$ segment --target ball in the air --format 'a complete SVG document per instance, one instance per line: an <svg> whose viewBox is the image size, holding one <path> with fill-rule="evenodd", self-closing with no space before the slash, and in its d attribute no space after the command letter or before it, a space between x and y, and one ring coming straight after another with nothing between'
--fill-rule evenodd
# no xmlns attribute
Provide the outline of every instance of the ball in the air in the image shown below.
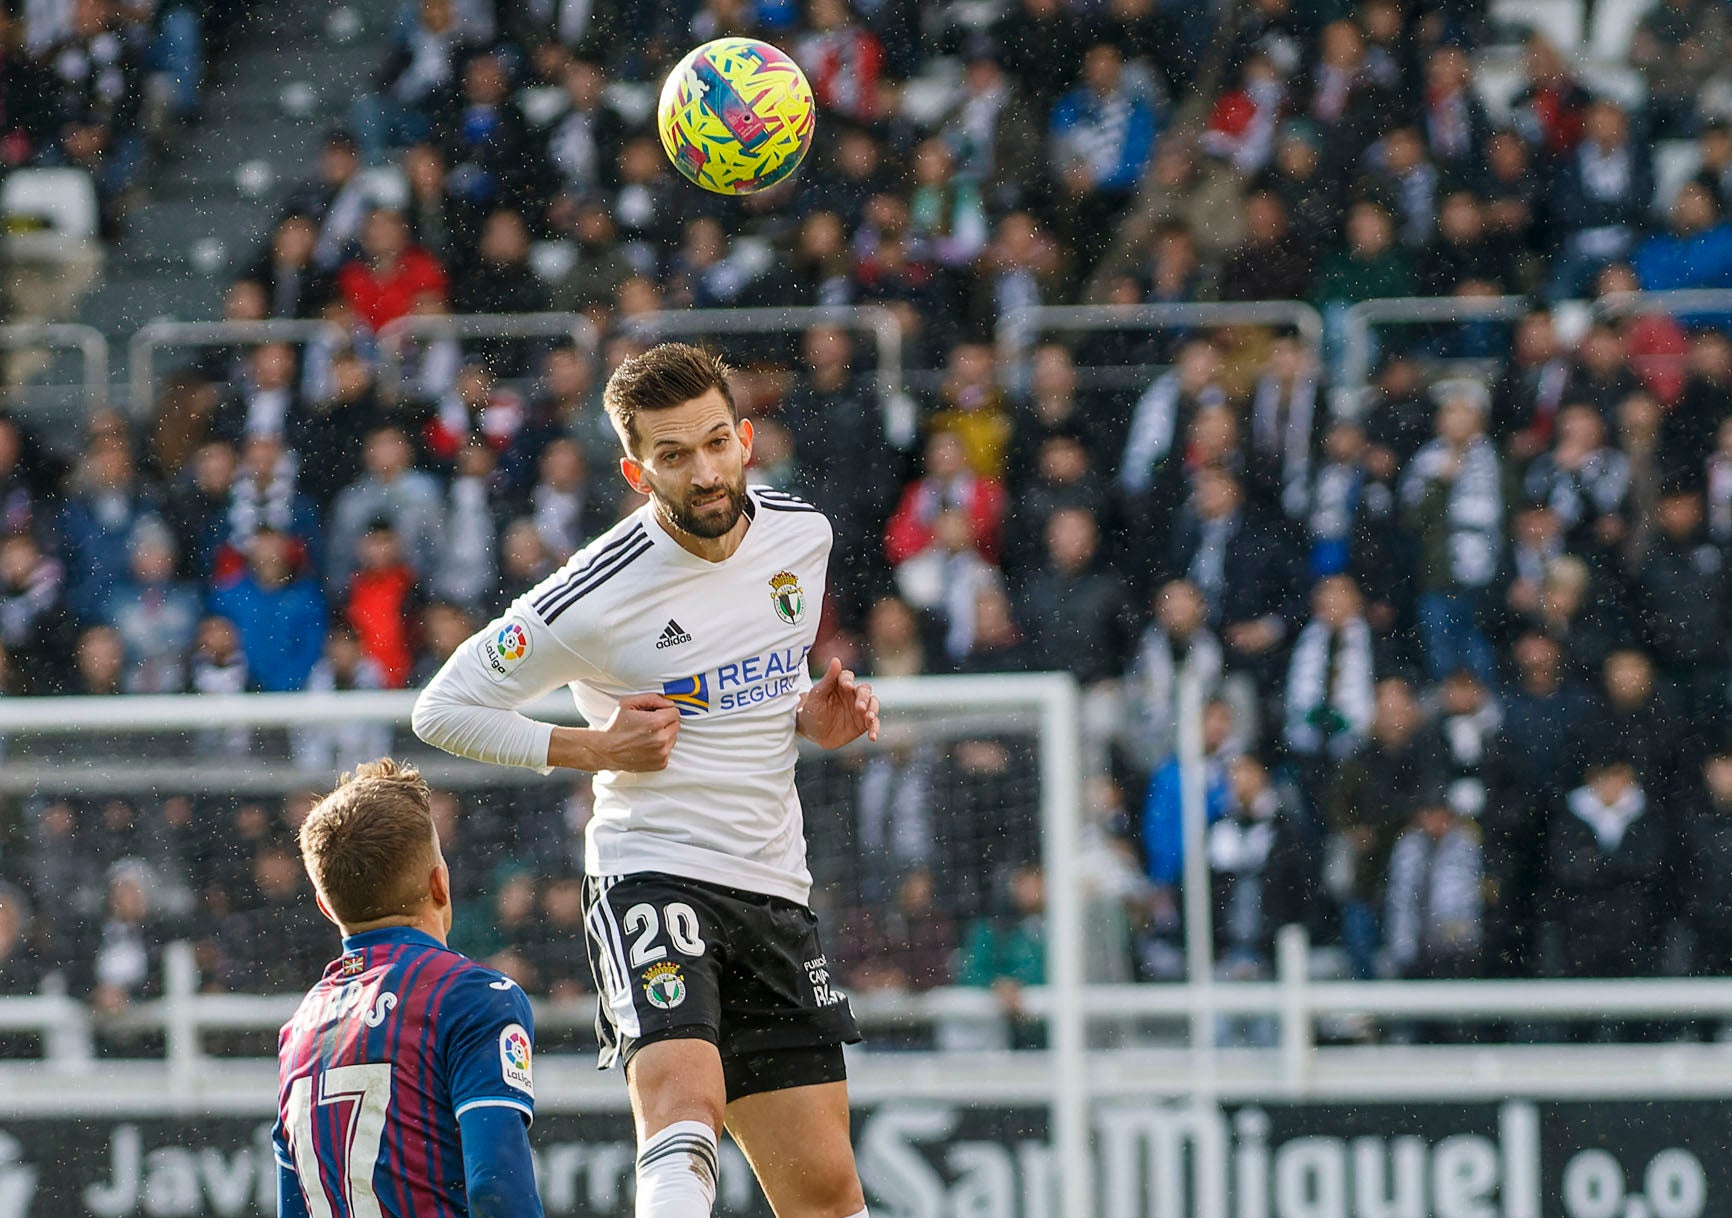
<svg viewBox="0 0 1732 1218"><path fill-rule="evenodd" d="M815 119L815 101L809 84L799 66L779 49L753 38L730 37L713 40L688 53L672 71L663 86L658 107L658 130L665 151L682 175L701 187L717 193L735 195L755 193L784 181L797 169L810 147Z"/></svg>

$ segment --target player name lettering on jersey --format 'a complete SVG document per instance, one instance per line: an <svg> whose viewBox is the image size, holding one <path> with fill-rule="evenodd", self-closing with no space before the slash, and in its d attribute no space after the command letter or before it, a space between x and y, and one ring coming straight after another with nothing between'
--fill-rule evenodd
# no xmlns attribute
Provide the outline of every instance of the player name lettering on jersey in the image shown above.
<svg viewBox="0 0 1732 1218"><path fill-rule="evenodd" d="M299 1031L358 1016L368 1028L378 1028L399 1002L397 995L389 990L379 991L378 983L358 980L333 989L316 1001L308 1001L297 1011L291 1026Z"/></svg>

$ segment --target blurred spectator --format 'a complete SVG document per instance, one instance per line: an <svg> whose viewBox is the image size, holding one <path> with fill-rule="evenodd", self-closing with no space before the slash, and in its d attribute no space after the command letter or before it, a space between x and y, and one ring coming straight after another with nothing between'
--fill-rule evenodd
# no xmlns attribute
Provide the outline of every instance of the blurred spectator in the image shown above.
<svg viewBox="0 0 1732 1218"><path fill-rule="evenodd" d="M1313 616L1295 639L1286 686L1285 739L1289 749L1300 759L1320 766L1342 762L1361 747L1374 719L1375 681L1371 632L1364 618L1360 590L1343 575L1321 579L1312 592Z"/></svg>
<svg viewBox="0 0 1732 1218"><path fill-rule="evenodd" d="M316 504L300 490L300 464L295 454L286 450L280 436L260 432L245 438L241 448L241 468L233 481L222 529L222 547L214 554L213 575L219 580L232 574L244 560L246 550L257 531L266 527L290 539L298 559L316 564L320 555L325 529Z"/></svg>
<svg viewBox="0 0 1732 1218"><path fill-rule="evenodd" d="M1288 205L1274 189L1264 188L1249 192L1245 202L1246 240L1227 257L1220 276L1220 298L1230 301L1303 300L1310 297L1316 266L1315 247L1293 231Z"/></svg>
<svg viewBox="0 0 1732 1218"><path fill-rule="evenodd" d="M347 304L370 330L378 331L391 322L408 315L418 295L424 292L445 296L448 282L445 269L423 250L412 244L409 227L401 213L378 207L368 213L360 236L360 256L343 264L337 275L337 283Z"/></svg>
<svg viewBox="0 0 1732 1218"><path fill-rule="evenodd" d="M956 926L937 905L933 875L922 866L907 870L896 890L894 903L889 906L865 906L851 912L843 923L837 956L846 970L842 981L852 990L862 992L921 992L949 982L958 946Z"/></svg>
<svg viewBox="0 0 1732 1218"><path fill-rule="evenodd" d="M1121 576L1099 561L1099 524L1087 510L1066 508L1053 513L1046 525L1046 563L1023 580L1018 597L1018 618L1026 625L1032 643L1050 668L1071 673L1086 685L1117 678L1130 657L1135 631L1129 592Z"/></svg>
<svg viewBox="0 0 1732 1218"><path fill-rule="evenodd" d="M1195 489L1173 535L1169 571L1184 577L1200 591L1208 607L1209 622L1222 638L1228 670L1265 668L1289 634L1292 590L1288 555L1248 513L1239 479L1220 467L1205 467L1195 477Z"/></svg>
<svg viewBox="0 0 1732 1218"><path fill-rule="evenodd" d="M1184 820L1182 804L1180 759L1175 751L1154 773L1148 789L1141 822L1141 844L1150 880L1165 893L1164 901L1176 909L1177 892L1184 875ZM1232 796L1230 781L1231 763L1243 750L1231 705L1217 698L1205 704L1201 728L1205 822L1212 825L1227 813Z"/></svg>
<svg viewBox="0 0 1732 1218"><path fill-rule="evenodd" d="M459 454L454 474L447 487L444 542L431 582L435 593L467 607L481 608L498 583L497 523L491 489L495 464L493 452L483 444L469 443ZM554 441L548 449L569 441Z"/></svg>
<svg viewBox="0 0 1732 1218"><path fill-rule="evenodd" d="M229 990L254 993L293 992L307 977L317 975L334 955L339 941L332 925L322 916L311 897L300 860L289 847L265 843L251 858L251 879L258 898L257 906L232 914L221 923L218 934L223 963L222 983Z"/></svg>
<svg viewBox="0 0 1732 1218"><path fill-rule="evenodd" d="M318 240L315 251L315 265L324 272L335 271L347 256L349 246L360 234L371 203L366 182L361 173L362 164L357 143L347 131L335 130L328 134L319 155L316 174L295 187L284 201L284 215L306 215L318 226Z"/></svg>
<svg viewBox="0 0 1732 1218"><path fill-rule="evenodd" d="M1297 812L1285 803L1261 762L1243 755L1229 764L1229 801L1225 813L1208 828L1206 843L1210 871L1217 974L1227 980L1258 980L1270 976L1276 932L1284 925L1308 923L1316 890L1316 862ZM1273 1028L1256 1020L1247 1037L1255 1043L1273 1044Z"/></svg>
<svg viewBox="0 0 1732 1218"><path fill-rule="evenodd" d="M353 770L357 765L391 753L391 725L377 722L359 722L310 725L295 729L292 739L296 765L309 773L334 774ZM306 689L311 692L327 692L386 689L388 676L377 661L363 650L362 639L351 625L342 621L327 632L322 656L307 678Z"/></svg>
<svg viewBox="0 0 1732 1218"><path fill-rule="evenodd" d="M1375 709L1368 739L1359 751L1339 768L1323 797L1324 812L1334 832L1329 869L1329 884L1341 907L1343 941L1354 976L1366 980L1375 974L1376 949L1381 939L1378 923L1386 898L1389 855L1404 825L1402 810L1416 806L1426 785L1437 782L1443 766L1433 738L1425 736L1423 713L1410 685L1401 678L1386 678L1377 685Z"/></svg>
<svg viewBox="0 0 1732 1218"><path fill-rule="evenodd" d="M1041 131L1031 105L1039 99L1026 99L1022 88L1023 78L1009 78L986 44L974 42L966 50L962 88L937 133L953 153L955 181L974 185L991 206L1007 209L1018 206L1039 187L1034 175L1039 171ZM1052 63L1046 56L1041 56L1042 63ZM1007 48L1007 55L1021 53Z"/></svg>
<svg viewBox="0 0 1732 1218"><path fill-rule="evenodd" d="M1727 17L1718 7L1695 0L1664 0L1645 11L1637 25L1630 51L1630 63L1641 71L1646 85L1650 128L1659 137L1687 137L1695 134L1698 98L1713 75L1725 67L1729 46Z"/></svg>
<svg viewBox="0 0 1732 1218"><path fill-rule="evenodd" d="M1567 548L1578 554L1615 546L1624 536L1623 516L1631 479L1629 462L1621 451L1607 443L1604 419L1589 405L1568 405L1558 412L1553 445L1549 451L1540 453L1529 466L1523 486L1530 502L1545 507L1561 528Z"/></svg>
<svg viewBox="0 0 1732 1218"><path fill-rule="evenodd" d="M76 695L112 696L126 692L123 685L126 668L126 657L124 645L118 633L109 626L91 626L79 634L73 657L74 670L67 692Z"/></svg>
<svg viewBox="0 0 1732 1218"><path fill-rule="evenodd" d="M146 149L140 118L144 97L143 64L116 27L109 5L102 0L73 0L66 34L43 58L51 71L59 138L49 159L90 170L110 232L118 219L123 195L132 186L143 165Z"/></svg>
<svg viewBox="0 0 1732 1218"><path fill-rule="evenodd" d="M1566 769L1562 776L1564 783L1580 782L1596 761L1612 755L1623 759L1631 766L1640 785L1656 800L1670 800L1678 794L1686 766L1695 764L1687 753L1693 742L1678 721L1658 685L1652 659L1640 650L1624 646L1609 653L1602 668L1600 694L1587 714L1575 724L1566 756Z"/></svg>
<svg viewBox="0 0 1732 1218"><path fill-rule="evenodd" d="M1052 170L1061 187L1074 227L1074 246L1080 253L1100 249L1111 218L1125 205L1148 164L1157 134L1157 114L1148 99L1128 90L1123 77L1123 57L1117 46L1098 44L1088 49L1083 58L1083 84L1054 104L1050 126Z"/></svg>
<svg viewBox="0 0 1732 1218"><path fill-rule="evenodd" d="M1732 912L1721 896L1726 868L1732 865L1732 752L1724 746L1714 749L1704 763L1701 780L1681 822L1683 910L1694 937L1693 971L1698 975L1724 977L1732 974Z"/></svg>
<svg viewBox="0 0 1732 1218"><path fill-rule="evenodd" d="M316 316L327 300L331 289L329 278L316 264L319 229L308 215L290 214L280 219L272 236L269 252L252 267L249 277L258 282L268 299L268 316L272 318L301 319Z"/></svg>
<svg viewBox="0 0 1732 1218"><path fill-rule="evenodd" d="M330 520L330 544L325 575L327 586L343 588L359 562L359 541L366 530L377 520L387 520L401 541L405 558L417 573L429 572L435 565L444 522L437 483L429 473L413 468L413 451L401 429L387 426L367 435L363 460L365 473L336 497Z"/></svg>
<svg viewBox="0 0 1732 1218"><path fill-rule="evenodd" d="M1483 933L1482 890L1484 879L1480 839L1470 821L1464 820L1438 792L1429 792L1420 800L1408 829L1397 839L1390 853L1386 921L1390 967L1397 978L1446 980L1476 976Z"/></svg>
<svg viewBox="0 0 1732 1218"><path fill-rule="evenodd" d="M1615 749L1599 755L1586 769L1582 785L1566 792L1551 813L1548 840L1548 872L1557 896L1546 911L1561 929L1561 970L1566 977L1629 977L1653 974L1657 965L1653 948L1659 940L1665 869L1669 849L1668 810L1656 802L1630 761Z"/></svg>
<svg viewBox="0 0 1732 1218"><path fill-rule="evenodd" d="M211 609L234 623L246 660L252 686L267 693L301 690L321 653L326 623L326 607L315 583L296 571L289 540L271 528L259 528L248 545L245 571L218 585L211 598Z"/></svg>
<svg viewBox="0 0 1732 1218"><path fill-rule="evenodd" d="M962 442L969 468L979 477L1002 483L1006 472L1006 457L1013 425L1004 393L998 386L993 348L986 343L965 343L952 348L944 383L940 388L938 408L928 421L932 431L952 433Z"/></svg>
<svg viewBox="0 0 1732 1218"><path fill-rule="evenodd" d="M946 637L952 671L958 673L1024 672L1038 671L1044 666L1042 658L1016 618L1010 596L1000 581L990 580L982 583L975 591L970 617L970 627L964 639L953 631Z"/></svg>
<svg viewBox="0 0 1732 1218"><path fill-rule="evenodd" d="M56 526L68 574L68 604L81 620L99 619L116 584L124 578L129 566L128 550L135 530L156 512L154 497L140 482L125 440L110 436L93 437L76 472Z"/></svg>
<svg viewBox="0 0 1732 1218"><path fill-rule="evenodd" d="M921 619L907 602L897 597L883 597L873 604L866 618L865 649L860 668L872 677L917 676L928 671L927 646Z"/></svg>
<svg viewBox="0 0 1732 1218"><path fill-rule="evenodd" d="M892 564L899 565L934 543L941 514L950 511L962 512L971 524L972 542L988 562L995 561L1000 551L1006 502L1003 490L997 481L975 475L967 466L967 450L961 439L952 432L939 431L932 434L926 445L924 477L908 484L885 532L885 554Z"/></svg>
<svg viewBox="0 0 1732 1218"><path fill-rule="evenodd" d="M1732 591L1725 553L1704 536L1702 498L1692 487L1673 485L1660 496L1656 517L1658 534L1634 580L1643 629L1663 679L1676 698L1680 711L1698 733L1719 729L1727 712L1728 630L1732 623Z"/></svg>
<svg viewBox="0 0 1732 1218"><path fill-rule="evenodd" d="M1472 63L1466 51L1459 46L1445 45L1434 50L1425 66L1426 79L1423 100L1422 130L1431 162L1451 172L1472 172L1481 165L1491 133L1491 126L1483 105L1472 91Z"/></svg>
<svg viewBox="0 0 1732 1218"><path fill-rule="evenodd" d="M857 122L877 118L880 112L880 76L883 69L884 47L875 34L853 15L847 0L806 0L808 33L794 46L794 56L806 73L819 107Z"/></svg>
<svg viewBox="0 0 1732 1218"><path fill-rule="evenodd" d="M14 885L0 882L0 996L22 996L38 993L46 970L33 939L31 909L22 891Z"/></svg>
<svg viewBox="0 0 1732 1218"><path fill-rule="evenodd" d="M402 688L413 662L411 620L417 607L416 574L404 557L400 539L387 520L377 520L363 534L357 546L358 568L349 580L343 603L343 615L355 632L360 652L373 667L369 678L380 688Z"/></svg>
<svg viewBox="0 0 1732 1218"><path fill-rule="evenodd" d="M460 39L456 12L450 0L419 0L416 23L398 43L378 76L379 91L356 97L352 109L353 126L368 164L383 164L389 148L405 146L425 137L428 130L427 114L439 93L453 82Z"/></svg>
<svg viewBox="0 0 1732 1218"><path fill-rule="evenodd" d="M1161 587L1153 599L1153 618L1142 632L1125 678L1125 711L1123 741L1139 770L1150 771L1174 751L1179 710L1178 678L1183 671L1194 673L1202 699L1214 698L1224 677L1220 643L1206 623L1206 604L1195 586L1178 579Z"/></svg>
<svg viewBox="0 0 1732 1218"><path fill-rule="evenodd" d="M511 98L509 77L503 57L495 52L472 55L462 66L460 87L441 97L433 128L433 142L441 149L450 168L449 184L454 194L474 208L490 211L499 206L527 210L536 191L547 189L549 173L545 160L517 103Z"/></svg>
<svg viewBox="0 0 1732 1218"><path fill-rule="evenodd" d="M1549 163L1559 162L1576 147L1584 132L1590 97L1571 75L1563 56L1544 34L1536 31L1529 34L1524 49L1525 86L1512 101L1514 124L1522 139Z"/></svg>
<svg viewBox="0 0 1732 1218"><path fill-rule="evenodd" d="M1493 673L1493 655L1481 628L1486 593L1501 569L1504 528L1510 497L1499 455L1485 434L1486 392L1476 381L1452 381L1438 386L1437 438L1420 449L1402 475L1400 492L1406 524L1419 544L1419 627L1427 668L1434 680L1464 666L1489 682Z"/></svg>
<svg viewBox="0 0 1732 1218"><path fill-rule="evenodd" d="M71 647L72 619L65 600L63 565L43 553L32 536L22 532L0 540L0 643L15 662L27 692L38 694L58 693L65 676L64 659Z"/></svg>
<svg viewBox="0 0 1732 1218"><path fill-rule="evenodd" d="M1598 99L1587 108L1581 141L1562 161L1552 193L1552 216L1561 245L1549 289L1557 300L1579 296L1599 268L1630 253L1642 233L1654 188L1647 148L1631 139L1628 115L1612 100Z"/></svg>
<svg viewBox="0 0 1732 1218"><path fill-rule="evenodd" d="M87 927L88 951L75 957L79 974L70 985L73 993L89 1000L99 1016L119 1016L135 1002L161 996L164 983L162 949L173 937L176 928L153 908L151 897L154 878L146 867L135 860L123 860L110 869L103 912Z"/></svg>
<svg viewBox="0 0 1732 1218"><path fill-rule="evenodd" d="M129 693L174 693L185 689L186 668L201 610L200 596L193 583L176 579L177 556L172 534L158 522L140 528L132 543L129 580L118 585L109 599L104 620L115 629L125 648L127 668L124 684Z"/></svg>
<svg viewBox="0 0 1732 1218"><path fill-rule="evenodd" d="M1044 878L1040 868L1030 865L1019 867L1007 878L997 914L976 920L966 932L956 976L959 985L992 989L1010 1025L1010 1048L1030 1049L1045 1046L1044 1025L1028 1017L1022 1009L1022 989L1046 983L1044 900Z"/></svg>
<svg viewBox="0 0 1732 1218"><path fill-rule="evenodd" d="M1692 181L1681 188L1670 209L1668 231L1651 236L1634 250L1633 263L1643 291L1661 291L1692 288L1725 288L1732 285L1732 225L1724 221L1720 206L1709 189Z"/></svg>

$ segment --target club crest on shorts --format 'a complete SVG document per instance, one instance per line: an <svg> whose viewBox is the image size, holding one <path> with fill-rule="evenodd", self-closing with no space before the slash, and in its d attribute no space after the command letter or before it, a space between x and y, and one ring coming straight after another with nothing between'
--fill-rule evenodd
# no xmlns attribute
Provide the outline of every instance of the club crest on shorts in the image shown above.
<svg viewBox="0 0 1732 1218"><path fill-rule="evenodd" d="M669 1010L682 1004L686 996L686 988L681 968L677 964L665 962L651 966L643 975L643 987L646 999L658 1009Z"/></svg>
<svg viewBox="0 0 1732 1218"><path fill-rule="evenodd" d="M803 618L805 609L804 593L798 577L791 572L781 571L770 579L772 602L778 617L789 625L798 625Z"/></svg>

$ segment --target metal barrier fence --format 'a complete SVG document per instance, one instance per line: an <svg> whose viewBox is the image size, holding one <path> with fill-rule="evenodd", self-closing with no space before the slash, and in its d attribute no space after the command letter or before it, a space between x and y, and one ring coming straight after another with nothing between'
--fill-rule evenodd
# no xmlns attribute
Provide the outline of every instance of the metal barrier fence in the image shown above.
<svg viewBox="0 0 1732 1218"><path fill-rule="evenodd" d="M0 324L0 351L46 350L73 350L79 353L83 368L83 394L90 408L100 408L107 405L109 386L109 346L106 338L92 326L67 323L21 323Z"/></svg>
<svg viewBox="0 0 1732 1218"><path fill-rule="evenodd" d="M1137 305L1043 306L1008 310L998 318L995 339L1001 363L1000 373L1014 389L1022 387L1022 369L1040 334L1053 332L1154 331L1186 330L1201 327L1262 326L1294 329L1314 354L1320 353L1323 339L1323 319L1315 308L1300 302L1196 302Z"/></svg>
<svg viewBox="0 0 1732 1218"><path fill-rule="evenodd" d="M1378 326L1437 323L1512 322L1539 307L1558 313L1574 311L1584 318L1593 315L1621 317L1650 312L1679 317L1710 315L1732 316L1732 289L1689 289L1672 291L1611 293L1596 299L1553 302L1541 307L1529 296L1379 298L1354 304L1344 311L1340 392L1350 399L1369 384L1375 353L1374 331Z"/></svg>
<svg viewBox="0 0 1732 1218"><path fill-rule="evenodd" d="M150 323L135 333L128 346L129 410L134 418L148 418L156 403L156 359L158 350L171 347L242 347L282 343L304 345L323 339L339 345L346 337L342 327L327 321L274 319L261 321L198 323L163 321Z"/></svg>
<svg viewBox="0 0 1732 1218"><path fill-rule="evenodd" d="M387 324L378 333L380 363L378 382L387 401L398 402L402 391L402 350L407 341L418 338L477 339L570 338L586 356L593 357L598 349L598 335L594 324L582 314L557 312L507 315L463 315L445 314L408 316Z"/></svg>

